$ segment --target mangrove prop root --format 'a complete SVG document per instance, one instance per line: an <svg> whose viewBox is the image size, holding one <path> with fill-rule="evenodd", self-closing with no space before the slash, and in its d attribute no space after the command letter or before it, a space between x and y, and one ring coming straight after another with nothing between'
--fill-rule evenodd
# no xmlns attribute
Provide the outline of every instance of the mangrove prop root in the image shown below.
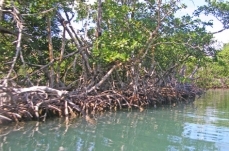
<svg viewBox="0 0 229 151"><path fill-rule="evenodd" d="M37 86L26 88L15 88L5 87L0 85L0 123L14 122L18 122L28 120L32 120L45 121L49 117L57 116L59 117L63 116L68 117L76 117L77 115L81 115L85 117L87 121L90 121L88 115L109 110L115 110L125 108L138 108L141 112L147 106L159 106L165 104L169 104L173 105L182 102L186 103L190 101L194 101L196 95L202 94L202 90L191 85L187 86L172 88L174 87L162 87L160 88L150 87L143 89L139 89L137 97L132 95L133 94L131 90L127 89L124 91L117 91L111 90L99 93L88 93L77 91L64 91L51 88L44 86Z"/></svg>

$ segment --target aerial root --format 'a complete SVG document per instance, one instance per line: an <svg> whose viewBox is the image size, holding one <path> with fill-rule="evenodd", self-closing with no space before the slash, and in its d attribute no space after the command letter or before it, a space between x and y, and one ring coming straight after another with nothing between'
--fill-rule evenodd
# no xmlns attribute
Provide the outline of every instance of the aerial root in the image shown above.
<svg viewBox="0 0 229 151"><path fill-rule="evenodd" d="M125 91L119 92L111 90L98 94L94 93L94 94L87 95L77 92L72 91L71 93L64 91L54 89L43 86L34 86L36 87L24 88L10 88L0 87L0 93L4 93L9 95L9 100L0 102L0 123L4 123L4 121L13 122L11 121L18 122L25 120L40 120L45 121L49 117L57 116L62 117L62 116L69 117L75 117L79 115L86 117L90 114L100 113L109 110L114 110L126 108L136 108L143 112L145 106L157 106L169 104L173 105L182 102L188 102L190 99L192 102L195 97L195 93L192 91L186 91L179 89L178 90L170 87L164 87L159 89L154 87L149 88L145 90L143 94L139 92L138 98L132 97L132 92L127 90Z"/></svg>

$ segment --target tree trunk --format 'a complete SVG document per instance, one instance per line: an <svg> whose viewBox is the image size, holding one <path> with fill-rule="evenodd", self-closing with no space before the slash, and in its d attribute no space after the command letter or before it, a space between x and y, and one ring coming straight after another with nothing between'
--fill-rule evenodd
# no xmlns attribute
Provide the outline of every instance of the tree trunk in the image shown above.
<svg viewBox="0 0 229 151"><path fill-rule="evenodd" d="M49 57L50 62L54 59L53 54L53 46L52 42L51 27L51 19L49 16L47 19L47 27L48 37L47 35L48 41ZM49 77L49 85L50 87L54 87L54 70L52 65L50 66Z"/></svg>
<svg viewBox="0 0 229 151"><path fill-rule="evenodd" d="M102 15L102 4L101 0L98 0L98 5L97 12L98 10L97 19L97 31L96 36L97 38L101 36L101 29Z"/></svg>
<svg viewBox="0 0 229 151"><path fill-rule="evenodd" d="M65 49L66 41L66 31L64 27L63 31L62 42L61 46L61 50L58 64L57 68L56 77L56 81L58 85L58 87L63 87L64 85L61 81L60 76L61 78L61 73L60 68L62 67L60 67L63 60L64 53Z"/></svg>
<svg viewBox="0 0 229 151"><path fill-rule="evenodd" d="M2 9L3 11L4 5L3 7L4 0L0 0L0 23L3 19L3 14Z"/></svg>

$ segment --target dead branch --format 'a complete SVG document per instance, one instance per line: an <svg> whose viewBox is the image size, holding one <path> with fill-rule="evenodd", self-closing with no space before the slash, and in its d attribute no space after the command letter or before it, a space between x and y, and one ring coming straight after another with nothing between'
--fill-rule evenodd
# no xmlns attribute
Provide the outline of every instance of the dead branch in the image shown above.
<svg viewBox="0 0 229 151"><path fill-rule="evenodd" d="M68 94L68 91L64 91L51 88L47 86L35 86L27 88L8 88L3 85L0 85L0 89L1 89L5 92L13 91L14 92L18 94L29 92L34 92L51 93L57 95L58 97L62 97L64 95Z"/></svg>
<svg viewBox="0 0 229 151"><path fill-rule="evenodd" d="M89 93L94 90L98 88L99 86L103 84L105 80L109 77L116 68L122 64L121 62L120 64L114 65L107 73L99 82L100 83L98 83L89 89L88 88L87 93Z"/></svg>
<svg viewBox="0 0 229 151"><path fill-rule="evenodd" d="M3 86L4 84L7 88L8 84L8 80L11 75L12 72L16 63L16 61L21 50L21 42L22 34L23 26L23 22L22 18L19 13L19 11L15 8L17 7L13 7L12 15L13 15L15 23L16 22L18 30L19 30L17 42L16 49L15 57L13 59L11 67L3 83Z"/></svg>

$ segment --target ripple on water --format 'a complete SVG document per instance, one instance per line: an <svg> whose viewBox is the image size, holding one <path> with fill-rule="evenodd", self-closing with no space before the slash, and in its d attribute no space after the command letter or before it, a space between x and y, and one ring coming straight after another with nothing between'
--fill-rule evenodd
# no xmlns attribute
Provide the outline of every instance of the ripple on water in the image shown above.
<svg viewBox="0 0 229 151"><path fill-rule="evenodd" d="M184 130L182 134L183 137L185 137L197 140L201 140L209 142L222 143L227 143L227 147L229 148L229 128L225 127L220 127L215 125L205 124L186 123L185 123L184 126Z"/></svg>

